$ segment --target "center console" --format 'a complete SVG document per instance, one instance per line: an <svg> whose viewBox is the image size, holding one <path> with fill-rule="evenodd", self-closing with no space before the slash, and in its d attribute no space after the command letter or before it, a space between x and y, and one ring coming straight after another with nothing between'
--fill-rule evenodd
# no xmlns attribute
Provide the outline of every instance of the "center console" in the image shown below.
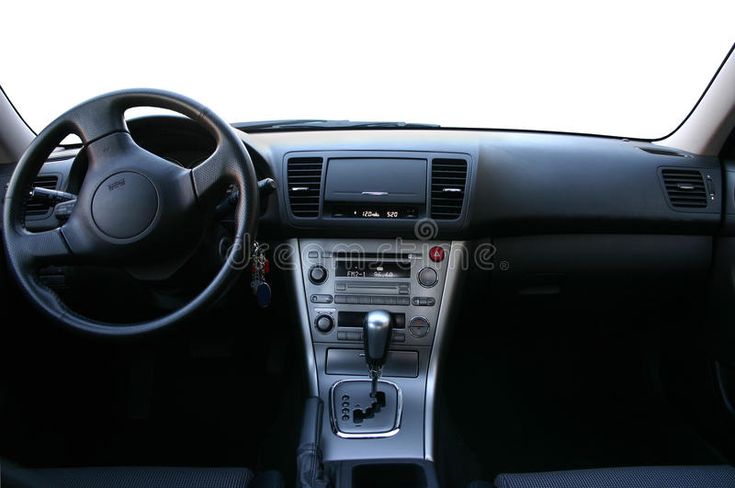
<svg viewBox="0 0 735 488"><path fill-rule="evenodd" d="M291 240L294 260L291 273L305 347L312 406L305 410L304 440L299 451L300 479L320 479L316 467L325 466L333 487L373 486L436 487L433 459L433 430L436 381L442 346L463 269L467 268L468 256L464 242L438 239L438 235L449 235L461 228L466 211L465 191L472 183L472 162L467 154L402 151L346 151L300 152L284 154L283 173L288 186L281 195L290 223L310 236L337 236L341 238L304 238ZM416 236L411 241L389 236ZM324 486L318 483L303 483L299 486ZM363 238L343 238L346 234Z"/></svg>
<svg viewBox="0 0 735 488"><path fill-rule="evenodd" d="M323 402L320 445L325 462L400 459L431 460L431 423L433 419L434 376L440 343L451 300L447 282L455 282L465 256L462 243L445 241L416 241L364 239L348 241L341 239L304 239L293 242L298 249L298 262L294 274L296 289L301 290L302 326L311 364L314 369L312 390ZM378 396L371 395L371 378L365 355L367 344L365 334L366 320L371 313L390 323L390 338L377 387Z"/></svg>

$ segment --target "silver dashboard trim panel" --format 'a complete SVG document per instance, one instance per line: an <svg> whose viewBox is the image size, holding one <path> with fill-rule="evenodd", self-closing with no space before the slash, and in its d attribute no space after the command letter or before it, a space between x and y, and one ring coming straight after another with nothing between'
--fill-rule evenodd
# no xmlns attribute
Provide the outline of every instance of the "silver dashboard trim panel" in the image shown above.
<svg viewBox="0 0 735 488"><path fill-rule="evenodd" d="M359 438L335 433L332 423L331 407L323 409L322 436L322 448L325 461L372 459L424 458L432 455L432 446L426 446L426 438L431 442L435 435L424 433L428 418L430 429L433 424L434 394L437 375L432 376L432 384L427 388L429 365L437 330L444 332L445 341L449 333L449 304L442 303L442 297L452 295L445 291L447 269L450 263L454 269L453 273L463 274L467 263L466 256L459 254L465 247L448 241L428 240L319 238L297 240L301 264L301 279L295 281L305 289L297 304L302 311L305 303L308 315L302 319L302 331L306 337L311 333L311 343L306 343L308 358L316 363L317 384L320 398L325 402L331 402L330 391L333 384L339 380L357 379L352 375L326 375L326 356L329 348L357 349L360 345L339 340L337 328L326 334L318 333L311 324L317 313L316 308L329 307L338 310L364 311L366 305L340 304L319 305L309 300L312 294L336 292L337 284L335 261L341 252L395 253L411 257L411 277L401 281L410 281L410 287L414 293L435 299L435 305L423 307L411 304L406 306L386 305L386 310L404 313L407 318L420 315L428 319L431 330L423 337L413 337L407 329L405 335L406 341L392 346L395 350L416 350L419 354L419 376L414 378L402 377L389 378L401 389L402 411L399 431L376 434L364 434L358 431ZM417 286L417 273L425 266L436 268L440 279L435 287L428 289ZM309 267L320 263L328 269L328 279L317 286L308 280ZM442 246L446 258L440 262L429 262L428 253L433 246ZM459 278L453 277L448 283L458 282ZM427 406L427 391L432 395ZM433 354L442 349L438 346ZM365 282L373 282L366 277Z"/></svg>
<svg viewBox="0 0 735 488"><path fill-rule="evenodd" d="M300 241L296 238L287 240L287 245L291 248L290 260L292 284L298 311L298 318L304 344L309 392L311 396L319 396L318 373L311 333L308 306L306 302L306 290L302 272L302 264Z"/></svg>
<svg viewBox="0 0 735 488"><path fill-rule="evenodd" d="M461 288L461 281L465 273L464 266L469 258L468 246L465 241L451 241L447 271L433 343L430 354L426 385L424 427L424 458L429 461L434 461L434 439L435 403L437 395L436 384L446 331L451 326L450 321L452 316L454 302Z"/></svg>

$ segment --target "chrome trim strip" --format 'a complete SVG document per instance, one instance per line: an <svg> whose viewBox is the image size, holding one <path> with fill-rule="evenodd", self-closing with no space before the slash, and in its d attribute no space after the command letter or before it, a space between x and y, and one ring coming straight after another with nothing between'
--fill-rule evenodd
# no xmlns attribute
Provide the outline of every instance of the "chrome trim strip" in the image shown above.
<svg viewBox="0 0 735 488"><path fill-rule="evenodd" d="M384 191L365 191L361 192L362 195L373 196L384 196L389 195L389 193Z"/></svg>
<svg viewBox="0 0 735 488"><path fill-rule="evenodd" d="M318 374L313 343L312 341L308 308L306 300L306 291L303 276L303 269L301 257L301 247L299 239L288 239L288 245L292 251L291 270L292 284L298 311L298 317L300 324L305 349L306 369L310 395L319 397Z"/></svg>
<svg viewBox="0 0 735 488"><path fill-rule="evenodd" d="M290 191L296 192L307 191L309 190L309 187L292 187L291 186Z"/></svg>
<svg viewBox="0 0 735 488"><path fill-rule="evenodd" d="M450 324L453 303L461 287L460 281L464 273L464 267L470 256L465 241L452 241L450 248L446 276L434 338L430 356L426 383L424 429L424 459L434 462L433 442L434 438L434 417L435 401L437 396L436 383L445 334Z"/></svg>
<svg viewBox="0 0 735 488"><path fill-rule="evenodd" d="M353 382L370 383L372 380L364 379L348 379L335 382L330 388L329 395L329 402L330 420L333 432L340 438L349 439L359 439L386 438L395 436L400 430L400 426L402 417L403 403L402 391L398 385L390 381L384 380L378 380L382 383L389 384L395 387L397 392L397 411L394 425L394 429L386 432L378 433L346 433L339 431L337 424L334 409L334 390L340 384L347 382Z"/></svg>

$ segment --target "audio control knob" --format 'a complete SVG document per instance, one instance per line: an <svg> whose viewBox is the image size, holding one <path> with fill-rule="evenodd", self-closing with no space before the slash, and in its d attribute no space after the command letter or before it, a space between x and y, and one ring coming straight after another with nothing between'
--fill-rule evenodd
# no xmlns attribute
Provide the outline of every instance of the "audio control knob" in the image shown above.
<svg viewBox="0 0 735 488"><path fill-rule="evenodd" d="M427 288L433 287L438 281L438 276L436 270L429 267L425 267L418 272L417 278L420 285Z"/></svg>
<svg viewBox="0 0 735 488"><path fill-rule="evenodd" d="M326 281L328 273L325 267L321 265L315 265L310 268L308 276L311 282L316 285L320 285Z"/></svg>
<svg viewBox="0 0 735 488"><path fill-rule="evenodd" d="M430 324L426 318L418 316L411 319L408 328L411 335L417 338L421 338L425 337L428 333L430 328Z"/></svg>
<svg viewBox="0 0 735 488"><path fill-rule="evenodd" d="M332 317L328 315L324 314L318 316L315 321L315 326L320 332L324 333L328 333L333 328L334 324Z"/></svg>

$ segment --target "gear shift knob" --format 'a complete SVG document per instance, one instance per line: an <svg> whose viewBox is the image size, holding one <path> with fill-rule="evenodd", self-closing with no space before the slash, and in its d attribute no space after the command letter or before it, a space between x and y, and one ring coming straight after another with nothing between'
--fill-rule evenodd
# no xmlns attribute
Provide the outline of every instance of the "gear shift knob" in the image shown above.
<svg viewBox="0 0 735 488"><path fill-rule="evenodd" d="M369 369L380 369L385 363L389 346L392 328L392 318L389 312L382 310L376 310L368 313L365 318L363 326L364 349L366 361Z"/></svg>

